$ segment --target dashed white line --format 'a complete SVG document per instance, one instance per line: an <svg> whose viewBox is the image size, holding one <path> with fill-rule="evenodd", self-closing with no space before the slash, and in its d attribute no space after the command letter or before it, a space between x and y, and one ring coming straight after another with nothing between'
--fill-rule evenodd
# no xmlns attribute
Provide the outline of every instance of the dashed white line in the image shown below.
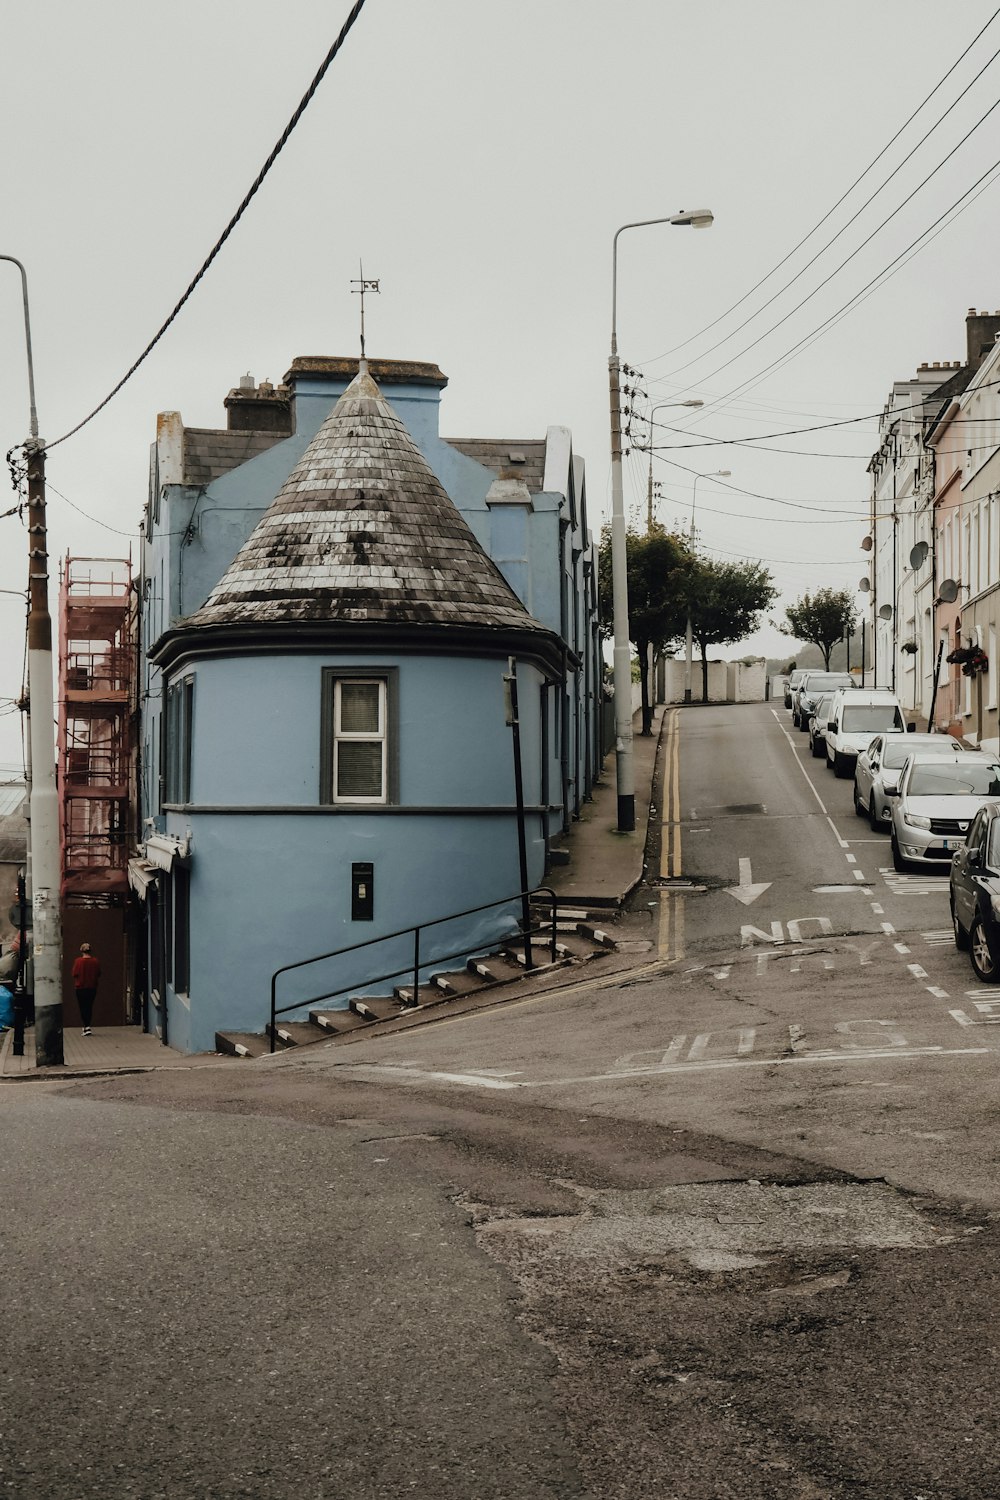
<svg viewBox="0 0 1000 1500"><path fill-rule="evenodd" d="M895 951L902 955L910 954L911 950L906 944L899 942L894 944ZM914 966L908 966L911 970L911 972L914 972Z"/></svg>
<svg viewBox="0 0 1000 1500"><path fill-rule="evenodd" d="M887 935L894 935L896 930L892 923L885 921L881 923L882 931Z"/></svg>

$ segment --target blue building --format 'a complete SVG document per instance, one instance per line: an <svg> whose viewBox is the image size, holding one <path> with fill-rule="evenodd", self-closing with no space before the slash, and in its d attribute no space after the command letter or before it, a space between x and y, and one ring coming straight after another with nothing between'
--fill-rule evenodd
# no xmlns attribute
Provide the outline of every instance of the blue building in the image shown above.
<svg viewBox="0 0 1000 1500"><path fill-rule="evenodd" d="M129 875L147 910L145 973L138 976L149 1027L185 1051L212 1048L217 1029L261 1030L268 1014L270 975L281 966L356 943L371 944L361 955L289 979L281 1004L339 991L407 961L382 935L516 895L520 888L512 732L505 718L504 673L516 661L529 885L541 882L554 844L588 795L599 761L595 558L587 528L583 469L565 429L551 428L543 442L445 441L437 428L443 377L434 365L299 358L279 388L245 382L227 398L227 430L185 429L177 413L161 414L153 455L142 555L142 745L139 780L144 835ZM481 951L498 929L502 907L439 928L448 950Z"/></svg>

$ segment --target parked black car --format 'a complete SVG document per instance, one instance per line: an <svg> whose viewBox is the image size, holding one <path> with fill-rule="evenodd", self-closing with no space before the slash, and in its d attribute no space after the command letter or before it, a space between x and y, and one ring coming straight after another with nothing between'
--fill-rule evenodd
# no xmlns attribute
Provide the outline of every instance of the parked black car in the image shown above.
<svg viewBox="0 0 1000 1500"><path fill-rule="evenodd" d="M950 906L956 948L969 951L972 967L978 978L985 983L1000 983L1000 802L990 802L981 807L975 815L963 846L953 857L950 875Z"/></svg>

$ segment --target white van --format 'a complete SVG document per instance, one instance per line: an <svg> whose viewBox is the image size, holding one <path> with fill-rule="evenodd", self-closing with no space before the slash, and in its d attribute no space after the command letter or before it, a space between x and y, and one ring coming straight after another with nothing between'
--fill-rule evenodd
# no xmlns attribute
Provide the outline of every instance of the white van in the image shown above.
<svg viewBox="0 0 1000 1500"><path fill-rule="evenodd" d="M839 777L845 777L852 773L859 753L867 748L873 738L879 734L906 732L907 726L904 714L898 699L891 691L883 689L854 689L838 690L831 703L826 730L826 764Z"/></svg>

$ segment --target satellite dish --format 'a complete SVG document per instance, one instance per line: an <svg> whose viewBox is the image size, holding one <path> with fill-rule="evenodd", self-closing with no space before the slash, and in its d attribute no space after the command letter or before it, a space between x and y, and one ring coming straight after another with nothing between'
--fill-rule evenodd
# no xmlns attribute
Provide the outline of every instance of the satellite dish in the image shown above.
<svg viewBox="0 0 1000 1500"><path fill-rule="evenodd" d="M860 581L858 587L861 592L866 593L870 591L871 586L870 581L867 577L863 577Z"/></svg>
<svg viewBox="0 0 1000 1500"><path fill-rule="evenodd" d="M929 550L927 542L921 541L914 545L909 556L910 566L915 570L919 569L925 561Z"/></svg>
<svg viewBox="0 0 1000 1500"><path fill-rule="evenodd" d="M871 551L873 546L873 538L869 535L864 537L860 544L861 548L866 551Z"/></svg>
<svg viewBox="0 0 1000 1500"><path fill-rule="evenodd" d="M885 620L891 620L893 613L893 608L890 604L886 604L881 606L878 612L880 617Z"/></svg>
<svg viewBox="0 0 1000 1500"><path fill-rule="evenodd" d="M955 580L949 578L944 580L939 587L939 601L945 603L952 603L958 598L958 585Z"/></svg>

